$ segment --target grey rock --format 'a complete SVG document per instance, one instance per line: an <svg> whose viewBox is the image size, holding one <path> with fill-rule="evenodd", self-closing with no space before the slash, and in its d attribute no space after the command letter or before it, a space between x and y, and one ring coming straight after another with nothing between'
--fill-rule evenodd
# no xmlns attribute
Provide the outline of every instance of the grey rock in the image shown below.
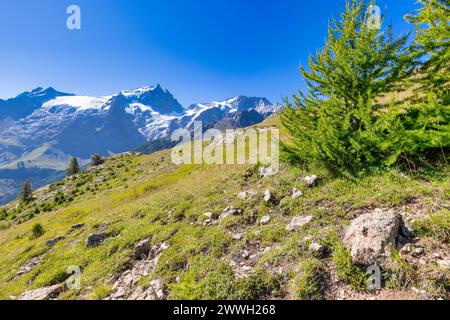
<svg viewBox="0 0 450 320"><path fill-rule="evenodd" d="M59 284L49 287L45 287L29 291L26 292L19 296L18 300L26 300L30 301L35 300L52 300L57 299L58 296L63 292L65 288L63 284Z"/></svg>
<svg viewBox="0 0 450 320"><path fill-rule="evenodd" d="M78 229L83 228L85 224L83 223L80 223L72 225L71 229Z"/></svg>
<svg viewBox="0 0 450 320"><path fill-rule="evenodd" d="M391 249L396 247L396 242L402 223L402 219L401 215L397 213L384 211L379 209L369 213L364 214L353 220L344 237L343 242L346 247L350 250L353 262L360 265L372 265L376 264L383 265L389 258Z"/></svg>
<svg viewBox="0 0 450 320"><path fill-rule="evenodd" d="M310 252L316 257L322 257L325 253L325 247L320 244L316 242L312 242L309 246L308 248L309 252Z"/></svg>
<svg viewBox="0 0 450 320"><path fill-rule="evenodd" d="M270 216L267 215L263 217L259 222L261 225L265 225L269 223L271 219Z"/></svg>
<svg viewBox="0 0 450 320"><path fill-rule="evenodd" d="M107 235L103 233L94 233L89 235L86 241L86 248L89 248L99 246L107 237Z"/></svg>
<svg viewBox="0 0 450 320"><path fill-rule="evenodd" d="M293 188L291 192L291 198L293 199L297 199L303 195L303 193L297 189L295 188Z"/></svg>
<svg viewBox="0 0 450 320"><path fill-rule="evenodd" d="M314 175L310 176L307 176L302 179L306 182L306 186L309 187L313 187L316 183L318 179L318 176Z"/></svg>
<svg viewBox="0 0 450 320"><path fill-rule="evenodd" d="M265 189L267 190L264 190L263 195L263 200L266 202L272 202L274 201L274 197L270 190L269 189Z"/></svg>
<svg viewBox="0 0 450 320"><path fill-rule="evenodd" d="M294 231L298 231L301 230L302 227L308 224L313 220L313 216L297 216L299 217L294 217L286 228L286 231L290 232Z"/></svg>

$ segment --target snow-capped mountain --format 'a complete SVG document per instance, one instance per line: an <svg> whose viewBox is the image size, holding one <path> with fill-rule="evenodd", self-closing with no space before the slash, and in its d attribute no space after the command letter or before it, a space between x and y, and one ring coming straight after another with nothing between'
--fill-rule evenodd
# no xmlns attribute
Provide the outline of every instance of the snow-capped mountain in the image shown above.
<svg viewBox="0 0 450 320"><path fill-rule="evenodd" d="M93 154L99 153L105 156L136 149L140 145L160 139L169 139L172 132L180 128L192 128L195 121L202 121L205 127L214 127L222 129L248 126L260 122L269 115L280 110L280 106L271 104L266 98L239 96L227 100L196 104L183 108L170 92L158 85L123 91L109 96L91 97L59 92L52 88L39 88L22 94L15 98L7 100L0 100L0 170L12 170L20 167L23 177L23 170L27 168L61 170L65 167L70 156L77 156L80 160L87 159Z"/></svg>

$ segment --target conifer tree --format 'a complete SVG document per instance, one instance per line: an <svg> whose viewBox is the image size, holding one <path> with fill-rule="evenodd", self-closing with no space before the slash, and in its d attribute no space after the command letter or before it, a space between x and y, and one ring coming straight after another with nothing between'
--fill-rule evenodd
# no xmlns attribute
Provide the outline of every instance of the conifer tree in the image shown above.
<svg viewBox="0 0 450 320"><path fill-rule="evenodd" d="M32 186L30 181L28 180L26 180L23 185L22 190L20 196L21 201L25 203L28 203L32 201L33 200L32 191Z"/></svg>
<svg viewBox="0 0 450 320"><path fill-rule="evenodd" d="M447 104L450 104L450 8L450 0L418 0L423 6L413 15L408 15L406 20L416 25L415 53L419 56L425 57L421 67L421 78L425 92L432 91Z"/></svg>
<svg viewBox="0 0 450 320"><path fill-rule="evenodd" d="M98 166L104 163L104 160L100 154L95 154L91 156L91 165L96 166Z"/></svg>
<svg viewBox="0 0 450 320"><path fill-rule="evenodd" d="M67 175L70 176L74 175L80 172L80 167L77 158L73 157L72 157L67 170Z"/></svg>
<svg viewBox="0 0 450 320"><path fill-rule="evenodd" d="M377 146L379 137L375 133L374 124L376 120L375 113L381 106L374 103L372 98L398 89L404 79L411 75L413 68L413 61L407 50L406 44L409 34L395 39L391 26L385 29L372 29L367 22L370 14L368 9L371 4L362 0L349 0L346 5L346 9L339 19L332 19L328 29L328 38L324 47L309 59L309 70L301 66L301 72L307 85L307 94L300 93L293 96L293 104L288 102L282 116L282 122L292 137L291 145L283 145L284 154L287 159L293 161L308 161L312 159L320 160L335 169L344 169L354 174L360 172L364 167L374 165L382 156Z"/></svg>

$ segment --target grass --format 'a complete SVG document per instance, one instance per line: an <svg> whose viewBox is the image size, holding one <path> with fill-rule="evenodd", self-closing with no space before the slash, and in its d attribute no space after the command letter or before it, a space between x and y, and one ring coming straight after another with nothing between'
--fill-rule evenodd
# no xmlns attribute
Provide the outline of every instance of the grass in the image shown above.
<svg viewBox="0 0 450 320"><path fill-rule="evenodd" d="M225 165L189 165L177 166L171 163L169 150L147 156L120 155L109 159L102 165L54 184L45 190L35 192L35 201L29 204L12 204L1 210L0 220L0 299L12 299L27 290L49 285L64 279L68 266L79 266L82 271L82 286L80 290L65 291L61 299L101 299L108 296L112 289L108 279L129 267L134 246L141 239L149 238L153 246L166 241L171 246L162 253L156 268L139 282L145 287L153 279L164 279L170 299L249 299L272 298L321 299L320 277L329 258L314 259L300 244L306 236L312 237L333 251L331 260L341 279L359 290L364 286L363 271L353 265L347 251L339 245L339 237L347 224L358 214L373 207L398 208L415 215L417 210L414 204L419 203L422 211L430 214L426 221L417 220L417 236L430 237L443 243L448 241L448 210L435 208L449 203L448 171L430 178L420 177L394 170L375 173L355 181L333 176L319 168L302 169L283 165L278 175L263 180L258 177L258 165L229 166ZM229 262L250 248L258 255L246 276L238 276ZM105 232L112 235L97 248L85 248L85 239L105 221L109 222ZM223 219L212 225L205 225L204 212L210 212L219 215L230 205L242 210L241 214ZM291 218L300 215L314 215L314 220L300 231L288 233L285 229ZM43 262L26 274L16 278L17 270L33 257L41 257ZM306 188L301 178L302 174L317 174L322 178L315 188ZM260 194L268 187L281 202L267 205ZM34 224L40 224L46 232L38 238L29 237ZM245 190L255 190L259 194L244 200L238 199L237 194ZM50 250L46 247L45 242L58 236L66 237ZM296 200L289 196L293 187L301 190L304 195ZM256 222L267 214L272 218L266 226ZM232 240L232 233L242 233L242 240ZM73 224L85 224L81 229L72 229ZM284 269L283 277L276 271Z"/></svg>
<svg viewBox="0 0 450 320"><path fill-rule="evenodd" d="M321 280L321 265L319 260L313 259L306 259L301 262L292 279L290 284L291 298L297 300L318 300L322 298L320 282Z"/></svg>

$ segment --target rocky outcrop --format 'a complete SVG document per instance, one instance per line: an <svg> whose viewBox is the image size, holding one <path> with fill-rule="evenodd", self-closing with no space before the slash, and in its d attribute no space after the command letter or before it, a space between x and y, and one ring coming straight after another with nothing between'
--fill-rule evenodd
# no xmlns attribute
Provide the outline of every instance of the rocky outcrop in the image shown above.
<svg viewBox="0 0 450 320"><path fill-rule="evenodd" d="M63 284L59 284L50 287L46 287L28 291L19 296L18 300L53 300L57 299L60 294L64 291L65 287Z"/></svg>
<svg viewBox="0 0 450 320"><path fill-rule="evenodd" d="M165 243L151 247L147 254L147 258L141 259L145 253L148 246L148 242L141 241L136 245L135 256L140 252L139 260L134 261L132 268L120 274L112 279L113 283L112 287L113 293L106 300L161 300L165 298L165 285L163 281L159 279L154 279L145 287L137 284L142 277L148 276L156 266L160 257L164 250L168 249L169 245Z"/></svg>
<svg viewBox="0 0 450 320"><path fill-rule="evenodd" d="M376 264L383 265L389 258L391 249L396 247L397 240L403 222L400 214L390 211L385 211L378 209L372 212L364 214L353 220L344 237L343 242L345 246L349 249L354 263L360 265L372 265Z"/></svg>

